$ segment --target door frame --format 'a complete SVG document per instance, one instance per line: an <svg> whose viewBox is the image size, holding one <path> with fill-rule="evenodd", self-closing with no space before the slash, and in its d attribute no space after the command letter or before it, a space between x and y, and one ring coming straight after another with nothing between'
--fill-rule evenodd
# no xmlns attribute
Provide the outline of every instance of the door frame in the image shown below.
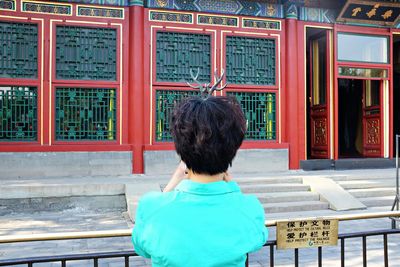
<svg viewBox="0 0 400 267"><path fill-rule="evenodd" d="M375 78L371 78L355 76L338 76L336 80L339 85L339 79L350 80L358 80L362 81L362 86L357 90L361 90L361 118L362 132L361 130L362 138L362 150L360 153L363 158L385 158L385 132L387 132L384 126L387 126L387 122L385 122L385 108L387 108L387 104L385 107L385 83L388 79ZM366 123L367 119L365 114L368 110L373 108L373 106L366 106L367 97L366 88L366 81L379 81L379 131L380 140L379 145L379 155L369 156L365 154L365 150L368 146L366 143L366 138L365 134L366 128ZM338 96L335 107L338 110L339 110L339 101L341 101ZM339 160L340 156L339 141L337 145L337 150L339 154ZM337 126L339 123L339 111L338 111L337 122ZM370 145L370 149L374 149L373 145ZM336 128L339 133L339 125Z"/></svg>
<svg viewBox="0 0 400 267"><path fill-rule="evenodd" d="M334 158L335 160L339 159L338 118L339 111L338 104L338 78L351 79L367 79L382 80L381 107L382 124L381 143L381 158L389 158L393 157L392 142L391 136L393 135L391 129L393 129L393 123L391 118L393 118L392 110L393 97L392 76L392 67L393 49L392 45L393 41L391 30L384 28L373 28L356 26L342 25L336 24L333 31L334 37L334 81L335 79L334 88L334 97L335 101L334 110ZM388 37L388 55L389 63L375 64L377 63L347 62L341 62L337 60L338 49L337 36L339 32L343 33L384 36ZM371 78L352 76L340 76L337 69L341 66L359 68L378 68L387 70L387 77L383 78Z"/></svg>
<svg viewBox="0 0 400 267"><path fill-rule="evenodd" d="M330 31L325 30L315 36L309 38L309 52L310 50L309 59L309 82L310 86L309 90L309 102L308 127L310 127L310 157L313 159L330 159L330 120L329 107L330 109L329 82L331 69L329 65L330 57L329 50L330 52ZM319 47L318 43L321 38L325 38L325 61L325 82L321 91L320 88L320 76L315 80L314 74L317 66L319 74L320 62L316 62L314 46L316 41L317 47L317 60L319 61ZM325 136L326 145L316 144L316 128L315 126L318 121L321 124L319 129ZM325 99L324 103L320 103L319 95L323 89L325 92ZM316 91L315 88L315 83L318 83ZM315 103L315 98L318 98L317 103ZM326 151L326 155L322 153Z"/></svg>
<svg viewBox="0 0 400 267"><path fill-rule="evenodd" d="M326 79L328 88L327 89L326 99L327 111L327 118L328 140L328 159L334 159L334 154L335 150L334 141L335 134L334 129L335 129L334 124L334 74L334 27L318 25L306 24L304 27L304 40L304 70L308 68L307 67L311 68L311 61L309 66L307 66L306 50L307 48L307 29L317 29L326 31L327 37L327 72L326 70L327 75ZM307 152L309 145L311 148L311 141L309 144L308 139L307 126L309 120L311 123L311 110L309 114L307 111L308 92L307 94L308 87L307 86L309 78L307 75L307 71L304 71L304 89L305 103L304 107L305 117L305 159L312 159L310 154L309 156Z"/></svg>

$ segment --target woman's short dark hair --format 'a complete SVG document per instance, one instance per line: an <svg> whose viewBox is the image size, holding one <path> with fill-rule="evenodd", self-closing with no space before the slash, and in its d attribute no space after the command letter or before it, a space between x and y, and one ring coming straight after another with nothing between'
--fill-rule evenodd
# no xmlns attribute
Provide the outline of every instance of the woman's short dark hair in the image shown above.
<svg viewBox="0 0 400 267"><path fill-rule="evenodd" d="M234 157L243 140L246 129L246 121L240 105L234 97L218 97L210 96L205 99L198 97L192 97L184 100L177 105L174 110L171 122L171 131L174 141L177 153L186 164L189 169L196 173L213 175L218 173L225 172L231 164Z"/></svg>

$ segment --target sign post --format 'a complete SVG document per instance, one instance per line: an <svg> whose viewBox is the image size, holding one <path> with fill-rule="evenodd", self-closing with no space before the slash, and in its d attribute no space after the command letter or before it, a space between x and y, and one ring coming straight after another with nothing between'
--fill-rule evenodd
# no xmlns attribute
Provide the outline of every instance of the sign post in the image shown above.
<svg viewBox="0 0 400 267"><path fill-rule="evenodd" d="M277 248L280 249L305 248L327 246L333 246L337 245L338 237L338 220L336 219L320 218L322 219L308 220L283 220L277 222Z"/></svg>

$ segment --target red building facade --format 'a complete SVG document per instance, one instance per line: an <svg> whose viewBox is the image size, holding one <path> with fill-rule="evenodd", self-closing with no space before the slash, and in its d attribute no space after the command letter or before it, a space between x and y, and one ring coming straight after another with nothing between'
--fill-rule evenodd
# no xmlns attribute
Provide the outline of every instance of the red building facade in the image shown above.
<svg viewBox="0 0 400 267"><path fill-rule="evenodd" d="M88 4L83 1L60 2L16 0L0 0L0 98L1 104L0 151L4 153L15 152L31 152L124 151L132 153L132 172L145 173L146 151L157 152L173 151L174 147L169 132L169 117L174 104L184 96L199 94L185 83L192 82L190 73L198 74L199 82L210 83L223 73L226 89L217 95L235 95L245 112L248 130L241 151L286 151L286 165L291 169L299 169L301 161L312 159L336 160L343 158L393 158L394 135L399 129L399 98L400 30L396 28L400 12L400 3L368 0L362 6L355 1L200 1L156 0L124 2L110 1Z"/></svg>

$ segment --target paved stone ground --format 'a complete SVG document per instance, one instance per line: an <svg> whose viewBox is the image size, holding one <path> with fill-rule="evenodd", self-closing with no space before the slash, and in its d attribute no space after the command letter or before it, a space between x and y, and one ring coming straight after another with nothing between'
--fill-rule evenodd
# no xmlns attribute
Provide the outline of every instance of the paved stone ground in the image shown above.
<svg viewBox="0 0 400 267"><path fill-rule="evenodd" d="M121 211L90 212L78 210L70 210L62 212L47 212L27 214L13 214L0 218L0 235L9 235L56 232L95 230L130 229L132 225L126 215ZM132 246L129 237L121 238L93 239L60 241L31 242L8 244L0 244L0 260L5 259L37 256L115 251L131 250ZM391 224L389 219L374 219L370 220L341 222L339 227L341 233L366 230L389 229ZM367 239L368 255L368 266L374 266L379 267L383 266L383 244L382 237L371 237ZM354 239L346 242L346 266L362 266L362 246L361 239ZM395 267L400 266L400 235L389 236L389 252L390 266ZM328 247L323 249L323 266L332 267L340 266L340 252L339 247ZM269 266L269 248L265 248L250 255L250 267ZM275 250L275 266L293 266L294 258L292 250ZM317 249L300 249L300 266L317 266ZM131 258L131 266L145 267L152 265L149 260L139 257ZM123 259L101 260L99 266L123 266ZM66 266L92 266L90 261L75 261ZM34 265L47 267L60 266L59 262ZM377 208L368 210L371 212L386 211L388 208ZM270 239L275 239L275 228L270 228ZM285 214L275 214L271 219L288 216ZM329 212L324 215L330 215L335 212ZM304 214L294 214L298 217Z"/></svg>
<svg viewBox="0 0 400 267"><path fill-rule="evenodd" d="M0 236L39 233L123 229L132 229L132 224L123 210L111 210L93 211L74 209L57 212L17 213L0 216ZM59 241L33 242L6 244L0 244L0 260L6 259L39 256L100 252L121 251L132 250L132 245L129 237L119 238L94 239ZM391 225L389 218L369 220L341 222L339 226L340 233L384 229L389 229ZM368 251L368 266L383 267L383 246L382 237L369 237L367 245ZM362 265L362 246L361 239L346 240L346 266L357 267ZM391 267L400 267L400 235L389 236L389 259ZM323 267L340 267L340 246L336 247L327 247L323 249ZM322 213L314 212L303 212L287 214L267 214L267 219L277 219L282 218L327 215L332 215L346 213L354 213L354 211L345 212L323 211ZM250 255L250 267L269 266L269 248L264 248L259 251ZM300 266L309 267L317 266L317 249L300 249ZM293 250L275 250L275 266L294 266ZM152 265L149 260L139 257L130 258L131 266L146 267ZM114 259L110 260L100 260L99 265L116 267L124 266L123 259ZM132 182L137 183L148 182L149 180L160 181L167 181L167 177L154 177L152 178L139 176ZM75 267L94 266L90 261L76 261L66 265ZM389 211L389 207L367 209L359 212L366 212ZM61 266L59 262L33 265L35 266L46 267ZM275 228L270 228L270 239L275 239ZM330 170L312 173L316 174L330 174ZM379 173L383 170L364 170L364 172L374 172ZM8 180L0 183L7 183L16 181ZM302 172L292 172L291 174L302 174ZM383 172L389 173L393 170L384 170ZM131 180L132 176L126 178Z"/></svg>

